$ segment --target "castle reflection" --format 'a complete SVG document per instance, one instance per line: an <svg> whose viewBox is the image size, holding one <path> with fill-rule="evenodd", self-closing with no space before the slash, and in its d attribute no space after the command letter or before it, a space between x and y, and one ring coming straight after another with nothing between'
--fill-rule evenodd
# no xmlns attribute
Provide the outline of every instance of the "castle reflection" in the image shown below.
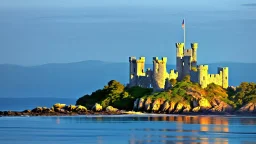
<svg viewBox="0 0 256 144"><path fill-rule="evenodd" d="M212 116L195 116L173 115L151 115L149 116L142 116L106 117L102 116L88 117L52 117L55 123L59 125L64 125L68 123L82 123L91 124L104 123L109 124L114 126L127 125L121 132L129 131L127 135L129 140L129 144L161 143L166 144L178 143L182 144L189 143L193 144L200 143L208 144L213 143L221 143L228 144L229 142L227 136L228 131L229 133L229 122L233 121L227 117L223 117L219 116L216 117ZM103 136L97 135L96 140L98 144L103 143L105 137L103 133ZM239 122L241 123L250 124L254 124L254 121L247 119ZM103 130L107 130L105 132L119 130L118 127L107 129L107 127ZM95 128L94 126L89 129L95 130ZM99 126L96 130L100 130L101 128ZM78 128L78 130L82 130L82 128Z"/></svg>
<svg viewBox="0 0 256 144"><path fill-rule="evenodd" d="M228 139L224 137L222 138L217 138L204 136L204 133L222 133L224 134L229 132L229 128L228 126L229 122L228 118L224 117L201 116L178 116L162 115L164 116L154 117L149 117L145 118L149 121L164 121L175 122L176 126L175 129L167 129L169 128L159 130L159 131L164 132L166 132L161 135L161 140L156 143L172 144L174 143L179 144L183 144L188 143L195 144L199 143L206 144L214 143L215 144L228 144ZM139 140L134 137L131 139L130 144L141 144L150 143L150 140L148 140L149 136L144 136L145 140ZM195 128L189 129L187 124L193 124L190 126L195 126ZM154 129L146 129L147 133L150 133L150 131L154 131ZM188 132L193 133L188 136L187 134ZM168 132L175 132L175 134L172 133L168 134ZM168 139L172 139L173 140L168 140ZM151 142L154 143L156 142Z"/></svg>

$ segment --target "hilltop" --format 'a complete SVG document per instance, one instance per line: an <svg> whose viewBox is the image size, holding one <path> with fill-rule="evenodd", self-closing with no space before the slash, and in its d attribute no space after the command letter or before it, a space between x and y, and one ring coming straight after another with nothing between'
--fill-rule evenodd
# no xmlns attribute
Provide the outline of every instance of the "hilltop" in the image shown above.
<svg viewBox="0 0 256 144"><path fill-rule="evenodd" d="M130 88L126 87L119 82L114 80L110 81L105 87L94 92L90 95L85 95L77 100L77 105L81 105L85 106L90 109L94 107L96 102L97 103L102 106L103 110L109 106L112 106L119 109L126 110L132 110L145 112L164 113L216 113L221 114L245 112L256 112L256 83L251 83L243 82L237 87L230 87L227 89L225 89L220 86L213 84L208 85L206 88L201 88L199 84L191 82L189 77L185 77L181 82L172 81L173 87L167 90L160 92L153 92L153 90L149 88L143 88L135 86Z"/></svg>

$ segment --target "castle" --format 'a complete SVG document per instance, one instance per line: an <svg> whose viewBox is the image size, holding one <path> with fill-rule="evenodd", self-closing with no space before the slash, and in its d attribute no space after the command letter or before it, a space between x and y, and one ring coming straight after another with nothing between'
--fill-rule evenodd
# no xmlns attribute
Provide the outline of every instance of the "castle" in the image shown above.
<svg viewBox="0 0 256 144"><path fill-rule="evenodd" d="M214 83L223 87L224 88L228 88L228 67L218 67L218 74L208 74L208 65L197 65L197 55L198 43L191 43L191 49L185 49L184 43L176 43L176 70L170 70L169 74L166 67L167 61L167 57L162 57L162 59L158 59L158 57L153 57L153 71L149 68L145 71L144 66L145 68L145 57L141 57L137 60L136 57L129 57L130 68L129 69L129 82L128 87L137 86L148 88L152 88L156 91L161 91L165 89L170 88L171 86L170 80L173 79L180 81L187 75L189 75L192 82L199 83L202 88L206 88L208 84Z"/></svg>

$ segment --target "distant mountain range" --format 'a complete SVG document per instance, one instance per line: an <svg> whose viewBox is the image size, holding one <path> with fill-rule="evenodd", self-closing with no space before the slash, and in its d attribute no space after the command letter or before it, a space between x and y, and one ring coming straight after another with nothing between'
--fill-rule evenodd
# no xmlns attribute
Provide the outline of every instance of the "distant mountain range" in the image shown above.
<svg viewBox="0 0 256 144"><path fill-rule="evenodd" d="M27 67L15 65L3 64L0 65L0 97L57 97L74 98L78 98L85 94L90 93L102 87L107 84L107 82L113 79L117 80L124 84L127 83L129 78L128 73L129 67L129 63L114 63L98 61L85 61L81 62L60 64L49 64L34 66ZM256 63L213 63L209 65L209 72L216 73L218 66L229 66L229 85L239 85L242 81L252 82L256 82ZM171 69L175 68L175 65L168 65L167 68ZM146 68L151 67L152 69L152 65L148 64L147 63Z"/></svg>

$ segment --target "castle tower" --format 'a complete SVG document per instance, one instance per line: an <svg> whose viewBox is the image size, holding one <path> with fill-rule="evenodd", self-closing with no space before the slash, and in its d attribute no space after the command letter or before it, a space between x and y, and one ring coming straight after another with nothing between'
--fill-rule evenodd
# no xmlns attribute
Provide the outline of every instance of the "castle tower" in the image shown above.
<svg viewBox="0 0 256 144"><path fill-rule="evenodd" d="M228 74L229 76L228 71L228 67L221 67L223 68L219 67L218 69L218 73L222 72L222 87L224 88L228 88L229 84L228 83Z"/></svg>
<svg viewBox="0 0 256 144"><path fill-rule="evenodd" d="M208 65L200 65L197 67L198 71L198 82L201 86L202 88L206 88L208 84Z"/></svg>
<svg viewBox="0 0 256 144"><path fill-rule="evenodd" d="M183 66L183 61L182 59L184 55L184 43L176 43L176 69L178 73L179 74L177 79L180 80L181 80L183 75L182 76Z"/></svg>
<svg viewBox="0 0 256 144"><path fill-rule="evenodd" d="M197 63L197 55L198 43L191 43L192 53L192 67L196 67Z"/></svg>
<svg viewBox="0 0 256 144"><path fill-rule="evenodd" d="M191 65L191 56L184 56L183 59L183 64L182 62L183 70L181 74L182 74L182 78L183 78L188 75L190 75Z"/></svg>
<svg viewBox="0 0 256 144"><path fill-rule="evenodd" d="M167 57L163 57L160 61L158 58L159 57L154 57L153 60L153 85L154 91L160 91L164 89L165 87L165 82L167 77L168 77L166 69Z"/></svg>
<svg viewBox="0 0 256 144"><path fill-rule="evenodd" d="M145 57L141 57L137 60L136 61L136 57L129 57L130 68L128 69L130 69L129 72L129 86L136 86L138 81L138 77L141 76L145 76L145 70L144 72L145 62Z"/></svg>

